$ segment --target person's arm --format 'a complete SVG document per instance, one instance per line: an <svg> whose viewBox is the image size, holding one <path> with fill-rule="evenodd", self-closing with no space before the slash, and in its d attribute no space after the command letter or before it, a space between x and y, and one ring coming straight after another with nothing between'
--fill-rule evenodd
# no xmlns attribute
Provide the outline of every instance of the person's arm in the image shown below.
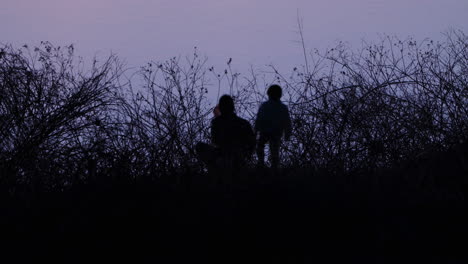
<svg viewBox="0 0 468 264"><path fill-rule="evenodd" d="M211 140L212 144L217 145L218 145L219 141L219 130L217 122L216 123L214 118L211 122Z"/></svg>
<svg viewBox="0 0 468 264"><path fill-rule="evenodd" d="M255 122L254 127L254 135L256 135L263 127L263 123L262 125L264 118L264 110L263 103L259 108Z"/></svg>
<svg viewBox="0 0 468 264"><path fill-rule="evenodd" d="M289 141L292 133L292 125L290 116L289 111L287 106L285 106L285 138L288 142Z"/></svg>
<svg viewBox="0 0 468 264"><path fill-rule="evenodd" d="M253 153L254 150L256 145L256 135L253 129L252 128L251 124L247 121L246 122L246 132L248 149L250 153Z"/></svg>

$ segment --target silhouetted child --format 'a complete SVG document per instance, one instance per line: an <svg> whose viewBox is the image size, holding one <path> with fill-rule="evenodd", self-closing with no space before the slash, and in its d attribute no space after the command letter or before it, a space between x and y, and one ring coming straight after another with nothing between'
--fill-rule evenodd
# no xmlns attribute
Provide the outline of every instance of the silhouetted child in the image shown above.
<svg viewBox="0 0 468 264"><path fill-rule="evenodd" d="M213 113L215 117L211 123L211 139L212 145L204 143L197 143L196 150L200 159L207 165L209 170L214 167L224 167L228 162L231 168L238 168L246 163L251 156L255 147L255 135L249 122L237 116L234 111L234 102L231 96L227 95L223 95L219 101L219 105L214 109Z"/></svg>
<svg viewBox="0 0 468 264"><path fill-rule="evenodd" d="M269 142L270 160L273 168L277 168L279 164L279 152L282 136L284 135L285 139L289 141L292 131L291 122L288 107L281 102L282 90L279 85L272 85L268 88L267 92L269 99L260 106L255 123L255 133L259 135L257 146L257 154L260 166L264 166L264 158L265 154L264 152L265 144Z"/></svg>

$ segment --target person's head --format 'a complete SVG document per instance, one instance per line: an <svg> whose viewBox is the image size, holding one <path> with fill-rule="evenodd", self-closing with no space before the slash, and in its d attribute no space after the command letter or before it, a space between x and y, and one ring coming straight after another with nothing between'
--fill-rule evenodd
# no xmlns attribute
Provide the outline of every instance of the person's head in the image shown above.
<svg viewBox="0 0 468 264"><path fill-rule="evenodd" d="M272 85L268 88L267 93L268 97L273 100L280 100L280 99L282 95L282 89L279 85L273 84L275 85Z"/></svg>
<svg viewBox="0 0 468 264"><path fill-rule="evenodd" d="M228 95L224 95L220 97L219 102L219 107L221 114L227 114L234 113L234 102L232 97Z"/></svg>

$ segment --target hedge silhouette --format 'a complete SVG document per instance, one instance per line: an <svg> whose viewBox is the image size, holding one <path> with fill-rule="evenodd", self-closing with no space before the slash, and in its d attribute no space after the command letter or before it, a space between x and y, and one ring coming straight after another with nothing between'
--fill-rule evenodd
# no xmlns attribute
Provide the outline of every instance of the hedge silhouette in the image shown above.
<svg viewBox="0 0 468 264"><path fill-rule="evenodd" d="M204 173L204 168L197 160L194 148L197 141L207 141L209 137L209 124L214 103L208 91L227 88L236 101L236 108L239 115L253 122L258 106L266 97L265 90L268 84L277 83L283 87L285 102L289 107L293 120L293 140L284 143L281 164L285 167L305 167L322 168L332 173L349 173L389 168L427 152L447 150L468 138L468 37L461 31L446 32L444 42L405 40L387 36L377 43L363 43L362 49L355 51L343 43L323 53L315 52L307 56L307 67L296 67L288 74L280 73L274 65L270 65L271 75L253 71L245 76L232 70L230 58L225 69L220 72L207 65L207 59L199 56L196 49L193 55L186 58L173 58L164 62L151 62L134 72L127 70L114 54L100 62L95 60L89 68L74 54L73 46L56 47L46 42L33 49L25 46L18 49L4 44L0 49L0 181L12 192L19 186L30 188L65 188L76 183L113 178L142 179L158 179L188 173Z"/></svg>

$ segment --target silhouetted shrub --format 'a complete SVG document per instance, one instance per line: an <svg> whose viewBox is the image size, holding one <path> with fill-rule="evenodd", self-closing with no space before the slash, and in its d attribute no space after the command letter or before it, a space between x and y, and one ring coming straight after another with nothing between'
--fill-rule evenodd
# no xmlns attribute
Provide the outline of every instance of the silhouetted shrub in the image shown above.
<svg viewBox="0 0 468 264"><path fill-rule="evenodd" d="M310 163L320 166L327 166L334 170L349 170L367 168L388 167L428 149L443 150L467 137L468 125L468 67L468 48L467 36L461 32L452 31L446 34L447 42L439 43L428 40L418 43L413 38L402 41L392 37L386 37L378 44L364 44L362 49L354 52L343 43L321 55L317 53L313 57L315 63L309 69L295 70L289 78L277 73L278 81L286 87L289 98L288 103L294 118L294 141L287 145L289 151L284 161L299 165Z"/></svg>
<svg viewBox="0 0 468 264"><path fill-rule="evenodd" d="M115 56L111 56L101 63L95 61L87 71L81 61L76 62L73 53L73 46L62 48L43 42L40 46L32 50L25 46L19 50L9 46L3 46L0 50L0 133L1 137L0 156L2 179L10 184L25 183L36 187L41 186L58 187L73 183L73 177L81 178L91 175L92 164L91 157L104 150L100 149L101 135L105 134L112 110L117 102L114 95L117 90L117 79L121 73L120 64Z"/></svg>
<svg viewBox="0 0 468 264"><path fill-rule="evenodd" d="M184 61L176 57L165 62L151 62L132 75L128 82L123 83L124 71L116 56L112 55L102 62L95 61L90 68L75 58L72 46L62 48L46 43L32 50L26 46L18 49L5 45L0 48L0 165L2 182L8 186L21 185L38 187L59 188L81 181L104 180L109 177L130 179L172 177L186 173L203 173L203 168L197 160L194 148L197 141L209 141L209 126L214 103L207 91L226 86L235 99L238 114L253 122L260 103L266 99L265 88L272 83L279 83L283 88L284 100L289 107L293 120L293 136L291 142L283 142L282 166L319 167L337 173L388 168L427 151L442 151L467 138L468 124L468 38L463 32L451 31L446 34L446 41L441 43L428 40L419 43L412 39L401 40L387 36L378 44L364 44L361 50L354 51L342 43L322 54L316 52L308 57L306 66L293 69L289 75L282 74L273 65L271 74L252 71L248 77L232 71L230 59L226 69L219 73L206 65L206 59L199 57L196 51Z"/></svg>

